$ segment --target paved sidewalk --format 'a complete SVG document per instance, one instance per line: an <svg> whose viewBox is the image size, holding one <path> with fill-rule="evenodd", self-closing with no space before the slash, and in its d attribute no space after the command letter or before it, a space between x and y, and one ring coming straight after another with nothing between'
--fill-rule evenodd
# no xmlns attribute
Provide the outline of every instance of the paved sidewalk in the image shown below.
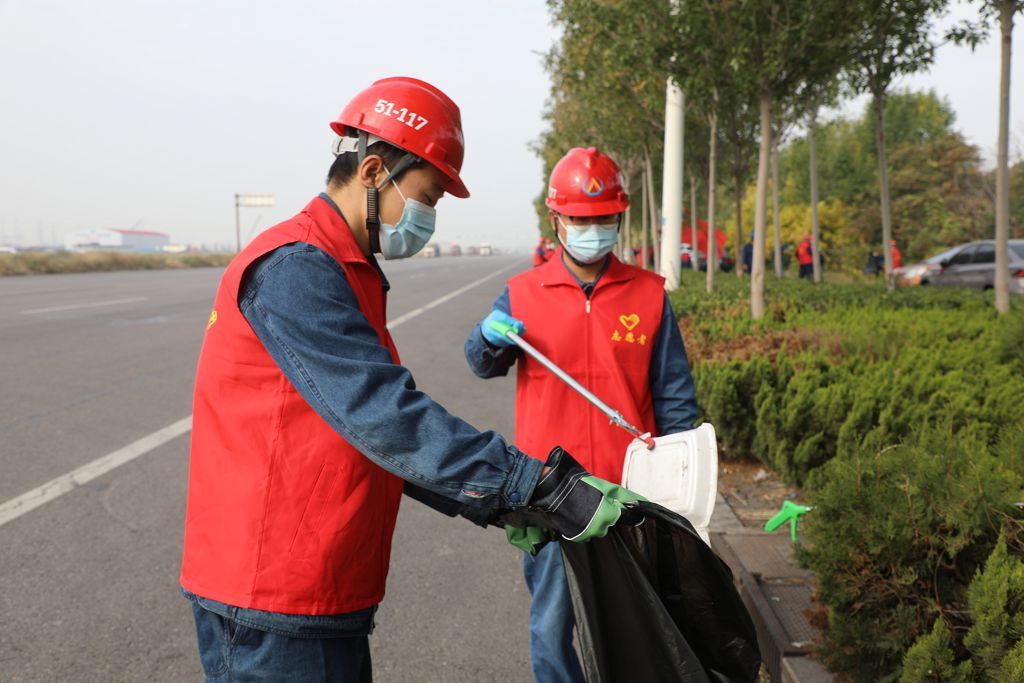
<svg viewBox="0 0 1024 683"><path fill-rule="evenodd" d="M759 527L745 525L719 492L709 530L712 548L731 567L739 591L755 623L763 660L774 682L799 683L820 683L835 680L811 655L820 639L820 631L808 621L806 614L815 609L811 597L815 584L814 574L796 564L787 527L769 535Z"/></svg>

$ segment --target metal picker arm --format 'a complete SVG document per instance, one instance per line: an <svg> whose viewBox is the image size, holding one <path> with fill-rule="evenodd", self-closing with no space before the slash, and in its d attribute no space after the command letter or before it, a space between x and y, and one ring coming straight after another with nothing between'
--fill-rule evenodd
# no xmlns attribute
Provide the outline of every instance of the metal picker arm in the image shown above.
<svg viewBox="0 0 1024 683"><path fill-rule="evenodd" d="M517 334L513 326L497 321L492 321L490 325L492 329L512 340L516 345L539 362L608 417L612 423L629 432L635 437L645 443L649 449L654 448L654 441L650 434L642 431L628 422L620 413L609 406L564 371L548 358Z"/></svg>

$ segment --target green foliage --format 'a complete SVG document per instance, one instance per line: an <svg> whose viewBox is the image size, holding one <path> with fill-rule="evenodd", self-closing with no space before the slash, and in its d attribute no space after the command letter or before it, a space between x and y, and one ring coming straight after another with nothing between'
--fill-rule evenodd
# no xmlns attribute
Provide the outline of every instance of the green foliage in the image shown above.
<svg viewBox="0 0 1024 683"><path fill-rule="evenodd" d="M1017 681L1024 680L1024 564L1017 553L1010 552L1006 536L1002 534L981 570L976 573L967 590L967 615L972 623L958 644L942 618L937 618L930 634L920 636L904 657L901 681L908 683L923 681ZM964 654L963 661L956 663L958 651Z"/></svg>
<svg viewBox="0 0 1024 683"><path fill-rule="evenodd" d="M964 644L970 652L980 672L996 679L1011 650L1023 642L1024 634L1024 563L1008 551L1006 539L1001 537L986 563L983 571L978 573L968 588L968 609L974 623L964 638Z"/></svg>
<svg viewBox="0 0 1024 683"><path fill-rule="evenodd" d="M704 407L705 414L714 416L714 424L721 434L723 454L732 457L745 457L753 448L756 424L749 417L754 413L762 385L773 380L775 373L769 362L763 359L756 359L747 363L735 361L724 364L715 373L697 373L695 380L698 395L707 397Z"/></svg>
<svg viewBox="0 0 1024 683"><path fill-rule="evenodd" d="M548 229L547 210L543 202L547 195L547 180L554 165L570 148L597 146L617 160L628 176L647 148L656 164L660 164L661 138L664 122L664 98L665 80L672 51L672 34L662 29L670 23L668 0L621 0L617 2L593 2L589 0L547 0L553 24L561 30L561 38L546 56L545 64L552 81L551 94L545 115L549 127L533 146L543 162L543 186L535 204L542 232Z"/></svg>
<svg viewBox="0 0 1024 683"><path fill-rule="evenodd" d="M973 680L973 669L969 661L957 666L952 648L953 641L949 630L941 619L937 619L931 632L921 637L908 651L903 662L903 670L900 679L900 683L967 683Z"/></svg>
<svg viewBox="0 0 1024 683"><path fill-rule="evenodd" d="M871 438L853 453L832 460L811 474L807 490L814 509L814 517L806 524L800 559L819 574L821 601L830 607L830 623L822 653L828 665L858 681L875 681L898 670L907 649L925 630L937 611L961 611L967 600L967 582L989 555L1002 527L1020 525L1014 504L1021 496L1022 478L990 453L984 442L975 437L926 428L907 440L913 444L883 448Z"/></svg>
<svg viewBox="0 0 1024 683"><path fill-rule="evenodd" d="M802 484L814 511L805 526L799 558L816 572L829 618L822 655L832 668L859 682L895 678L903 671L904 680L1008 680L1024 663L1024 647L1017 651L1019 600L1006 571L969 590L967 585L983 566L1001 566L995 543L1002 532L1012 550L1020 548L1024 519L1013 504L1024 499L1024 351L1024 301L1015 300L1012 315L1000 318L991 310L991 293L918 287L888 292L876 284L814 284L793 280L768 280L770 308L764 321L755 323L746 314L745 284L725 277L714 295L704 294L700 275L684 270L681 288L669 295L680 321L705 419L715 425L727 456L755 455L792 482ZM986 662L977 653L967 657L968 613L975 624L970 648L992 650ZM1000 583L1009 587L1004 595L992 587Z"/></svg>
<svg viewBox="0 0 1024 683"><path fill-rule="evenodd" d="M893 234L908 261L927 257L952 245L989 236L992 224L990 177L981 171L979 151L952 128L955 119L949 104L932 92L897 92L886 97L886 134L889 157ZM869 249L876 249L881 240L874 113L869 105L859 120L838 119L820 127L817 138L818 167L823 207L838 202L842 212L839 216L823 215L823 245L835 268L838 263L858 272ZM802 137L794 140L781 152L783 226L787 241L809 225L808 142ZM797 221L787 230L787 220ZM744 209L752 213L752 203Z"/></svg>

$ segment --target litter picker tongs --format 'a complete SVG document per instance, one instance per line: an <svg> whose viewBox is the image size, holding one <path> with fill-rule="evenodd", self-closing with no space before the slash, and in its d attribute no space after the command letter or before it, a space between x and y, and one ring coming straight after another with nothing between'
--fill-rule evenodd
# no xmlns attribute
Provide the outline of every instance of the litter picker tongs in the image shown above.
<svg viewBox="0 0 1024 683"><path fill-rule="evenodd" d="M497 321L491 321L490 328L512 340L516 345L543 365L560 379L608 417L611 423L625 430L644 443L649 450L655 448L655 441L649 432L643 432L629 422L617 411L609 406L568 374L547 357L517 334L513 326Z"/></svg>

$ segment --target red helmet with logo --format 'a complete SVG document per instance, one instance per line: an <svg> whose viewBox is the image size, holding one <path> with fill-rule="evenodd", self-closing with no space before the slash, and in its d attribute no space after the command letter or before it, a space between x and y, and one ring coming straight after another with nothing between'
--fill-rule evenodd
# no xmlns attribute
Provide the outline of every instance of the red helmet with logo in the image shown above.
<svg viewBox="0 0 1024 683"><path fill-rule="evenodd" d="M573 148L556 164L551 173L548 196L546 202L549 209L568 216L597 216L623 213L629 204L629 196L624 190L622 177L619 167L610 157L592 148Z"/></svg>
<svg viewBox="0 0 1024 683"><path fill-rule="evenodd" d="M407 77L392 77L379 80L352 98L330 127L340 136L349 135L347 128L365 131L417 156L434 166L451 180L446 191L457 197L466 198L470 194L459 176L464 156L464 140L462 131L460 110L454 102L437 88L423 81Z"/></svg>

